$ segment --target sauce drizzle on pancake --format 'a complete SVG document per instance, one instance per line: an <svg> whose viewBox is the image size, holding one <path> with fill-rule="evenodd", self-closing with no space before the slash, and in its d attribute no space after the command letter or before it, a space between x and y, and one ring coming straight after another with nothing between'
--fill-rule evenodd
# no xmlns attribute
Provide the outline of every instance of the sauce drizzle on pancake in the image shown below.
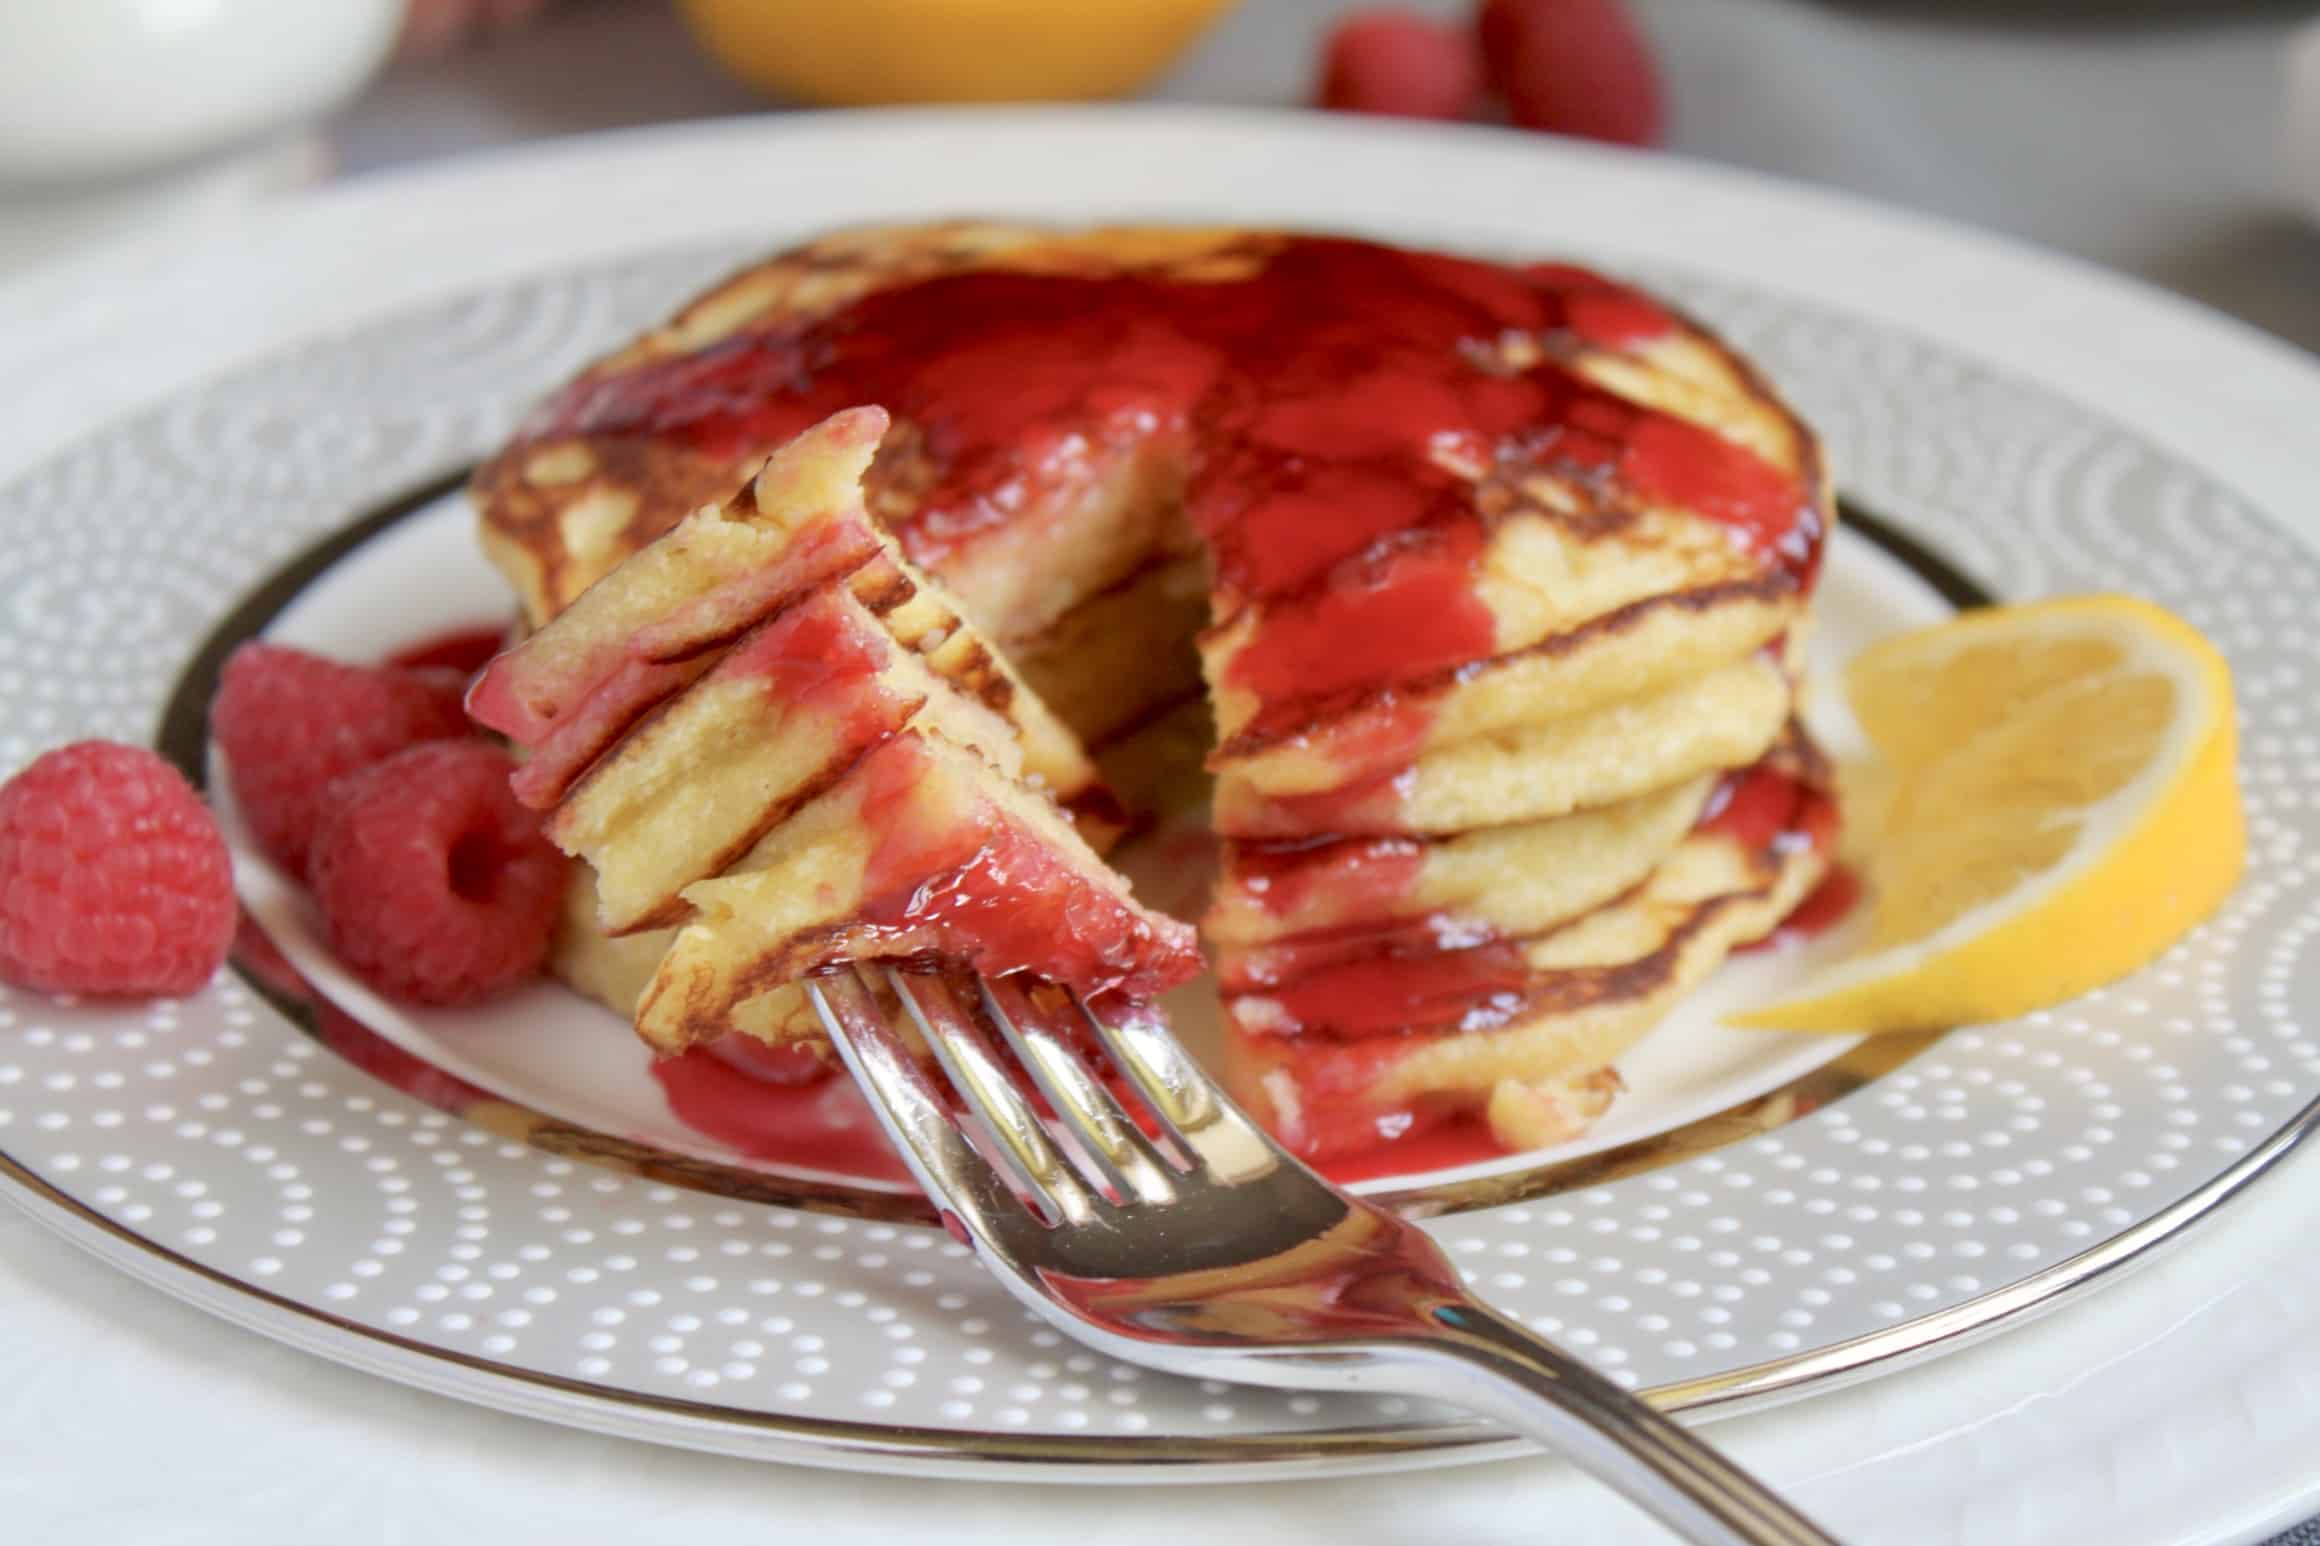
<svg viewBox="0 0 2320 1546"><path fill-rule="evenodd" d="M840 408L875 401L912 426L935 474L896 529L912 557L926 563L1027 507L1094 448L1181 439L1196 453L1186 512L1213 552L1219 619L1261 601L1265 626L1232 660L1231 681L1258 697L1256 727L1297 717L1311 700L1390 684L1492 655L1492 617L1472 590L1489 520L1450 464L1472 456L1509 473L1546 472L1572 481L1608 519L1632 503L1677 504L1730 525L1738 540L1806 587L1816 571L1823 532L1814 489L1715 432L1601 389L1557 360L1570 341L1623 350L1649 341L1675 324L1645 296L1569 265L1506 266L1338 239L1294 238L1250 276L1213 282L972 270L872 292L830 315L736 335L690 354L581 378L528 426L532 438L631 436L679 441L706 455L738 457L782 442Z"/></svg>

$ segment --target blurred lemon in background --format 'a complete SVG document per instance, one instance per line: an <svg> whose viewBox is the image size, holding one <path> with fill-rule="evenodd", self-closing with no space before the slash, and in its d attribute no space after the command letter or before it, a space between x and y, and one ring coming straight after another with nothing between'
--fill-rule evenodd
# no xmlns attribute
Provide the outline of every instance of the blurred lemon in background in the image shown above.
<svg viewBox="0 0 2320 1546"><path fill-rule="evenodd" d="M901 103L1103 98L1134 93L1163 71L1233 0L680 0L679 7L699 40L731 73L758 89L820 105L849 106Z"/></svg>

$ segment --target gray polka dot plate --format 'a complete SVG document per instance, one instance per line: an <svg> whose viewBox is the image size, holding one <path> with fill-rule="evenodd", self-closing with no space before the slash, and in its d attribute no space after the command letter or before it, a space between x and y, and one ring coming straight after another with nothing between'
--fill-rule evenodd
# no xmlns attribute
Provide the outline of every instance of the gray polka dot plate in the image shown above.
<svg viewBox="0 0 2320 1546"><path fill-rule="evenodd" d="M1127 208L995 121L977 174L931 193L914 171L928 126L880 120L786 136L755 175L794 192L777 219L695 222L375 306L348 303L328 328L116 415L0 484L0 773L82 734L153 740L199 776L211 770L202 709L223 652L258 633L358 659L508 612L455 484L543 386L728 265L825 222L960 208L1056 218L1203 214L1346 227L1491 251L1577 252L1671 290L1757 356L1823 431L1852 508L1825 578L1816 646L1825 668L1877 636L1987 597L2130 589L2184 612L2227 649L2240 689L2252 869L2225 912L2137 977L2043 1015L1941 1035L1852 1041L1734 1032L1716 1018L1811 969L1809 952L1738 961L1621 1066L1631 1091L1584 1145L1365 1184L1419 1213L1488 1296L1632 1385L1708 1413L1889 1371L2106 1279L2231 1197L2305 1134L2320 1075L2308 1020L2320 910L2307 705L2320 565L2233 483L2158 433L1917 328L1806 299L1773 275L1833 264L1843 242L1705 264L1712 241L1610 241L1639 208L1629 165L1557 153L1558 207L1604 217L1474 222L1456 190L1516 153L1496 137L1414 138L1392 202L1331 167L1337 144L1254 122L1229 146L1175 136L1181 157ZM1504 1440L1454 1413L1393 1400L1325 1399L1174 1381L1087 1355L1019 1311L886 1172L789 1165L660 1076L615 1017L548 983L484 1010L422 1014L378 999L334 965L298 892L241 843L236 864L248 919L233 968L183 1003L74 1005L0 988L0 1191L128 1270L257 1329L386 1375L524 1413L664 1442L833 1465L1067 1478L1248 1476L1441 1462L1503 1453ZM1316 169L1298 193L1249 189L1233 169L1247 144ZM1671 219L1745 224L1770 196L1745 186ZM860 182L816 193L817 138L845 140ZM392 220L391 189L340 221ZM1827 702L1815 714L1839 744L1850 729Z"/></svg>

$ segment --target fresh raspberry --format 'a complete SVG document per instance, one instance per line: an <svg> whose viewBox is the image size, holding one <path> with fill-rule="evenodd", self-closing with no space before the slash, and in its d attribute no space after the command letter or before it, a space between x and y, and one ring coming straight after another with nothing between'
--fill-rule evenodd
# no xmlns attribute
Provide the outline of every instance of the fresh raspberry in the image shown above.
<svg viewBox="0 0 2320 1546"><path fill-rule="evenodd" d="M1649 46L1620 0L1483 0L1476 25L1490 81L1505 99L1510 120L1523 127L1640 146L1658 144L1664 129L1663 89Z"/></svg>
<svg viewBox="0 0 2320 1546"><path fill-rule="evenodd" d="M507 784L515 763L502 749L481 739L417 744L333 783L314 839L308 881L335 953L349 968L389 996L425 1004L461 1004L483 1000L540 972L547 956L567 877L566 861L541 832L537 816L517 802Z"/></svg>
<svg viewBox="0 0 2320 1546"><path fill-rule="evenodd" d="M288 647L255 642L243 645L227 660L211 711L212 730L226 758L234 798L265 851L293 875L302 876L331 781L417 743L461 737L471 732L460 702L463 680L455 673L346 665Z"/></svg>
<svg viewBox="0 0 2320 1546"><path fill-rule="evenodd" d="M148 749L100 741L86 741L47 753L0 787L0 979L49 993L186 996L204 986L226 957L238 916L228 850L210 813L178 771Z"/></svg>
<svg viewBox="0 0 2320 1546"><path fill-rule="evenodd" d="M1482 60L1472 34L1463 28L1404 10L1388 9L1355 13L1338 26L1328 38L1318 99L1324 108L1419 118L1456 119L1466 117L1480 102L1483 80Z"/></svg>

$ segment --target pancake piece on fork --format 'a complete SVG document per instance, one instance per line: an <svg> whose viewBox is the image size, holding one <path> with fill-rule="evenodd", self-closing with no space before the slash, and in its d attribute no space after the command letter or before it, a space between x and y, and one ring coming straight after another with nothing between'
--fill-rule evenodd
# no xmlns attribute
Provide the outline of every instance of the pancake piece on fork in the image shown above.
<svg viewBox="0 0 2320 1546"><path fill-rule="evenodd" d="M753 1024L776 1040L796 1018L797 980L838 960L934 955L995 974L1025 968L1088 993L1154 994L1200 969L1190 928L1139 908L1075 826L1056 795L1100 806L1103 792L1077 743L867 517L859 482L887 422L879 409L842 412L781 449L732 501L694 513L592 586L575 604L490 665L470 693L470 712L526 750L518 794L549 810L549 836L590 867L598 930L608 937L674 927L633 1010L646 1037L667 1052Z"/></svg>

